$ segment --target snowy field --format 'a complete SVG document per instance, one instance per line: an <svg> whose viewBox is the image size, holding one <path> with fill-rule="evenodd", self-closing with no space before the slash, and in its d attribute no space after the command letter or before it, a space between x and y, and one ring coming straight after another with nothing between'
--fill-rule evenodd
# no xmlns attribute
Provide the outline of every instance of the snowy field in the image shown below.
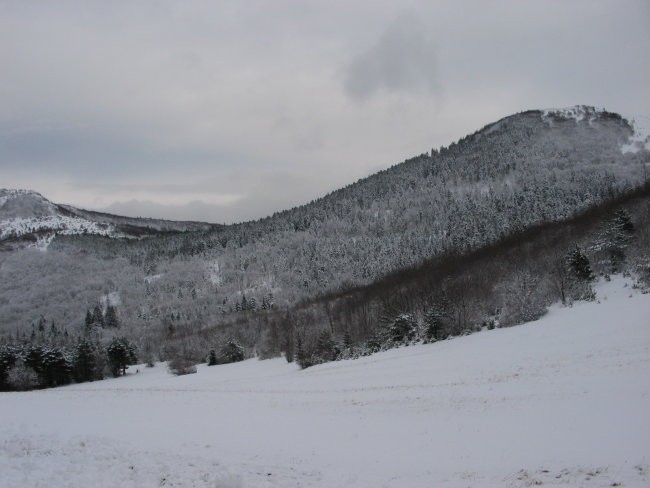
<svg viewBox="0 0 650 488"><path fill-rule="evenodd" d="M73 487L327 487L525 487L529 486L650 487L650 295L639 294L618 278L598 287L599 302L552 309L542 320L515 328L495 330L433 344L394 350L358 360L332 363L302 371L282 360L251 360L228 366L200 367L196 375L173 377L162 364L122 378L35 392L0 394L0 487Z"/></svg>

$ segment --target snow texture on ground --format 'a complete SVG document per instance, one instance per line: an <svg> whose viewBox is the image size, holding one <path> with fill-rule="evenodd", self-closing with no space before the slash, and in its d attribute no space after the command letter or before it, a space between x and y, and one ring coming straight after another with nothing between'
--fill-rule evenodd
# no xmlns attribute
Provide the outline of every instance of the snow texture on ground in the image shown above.
<svg viewBox="0 0 650 488"><path fill-rule="evenodd" d="M35 392L0 394L0 487L29 487L367 487L525 487L529 486L650 487L650 295L632 289L621 277L598 286L599 303L576 303L572 308L555 307L541 320L513 328L492 330L433 344L392 350L357 360L331 363L301 371L282 360L250 360L232 365L199 368L197 375L171 377L160 363L155 368L133 367L127 377Z"/></svg>

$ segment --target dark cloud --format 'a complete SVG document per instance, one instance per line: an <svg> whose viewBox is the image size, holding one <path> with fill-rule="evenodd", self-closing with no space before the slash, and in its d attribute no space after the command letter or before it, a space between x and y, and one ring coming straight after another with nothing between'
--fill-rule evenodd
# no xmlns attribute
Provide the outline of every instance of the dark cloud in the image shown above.
<svg viewBox="0 0 650 488"><path fill-rule="evenodd" d="M350 96L363 99L383 90L391 92L411 92L415 90L434 92L438 89L436 50L434 40L420 20L411 16L402 16L391 23L374 44L354 58L345 71L344 76L344 84L346 91Z"/></svg>

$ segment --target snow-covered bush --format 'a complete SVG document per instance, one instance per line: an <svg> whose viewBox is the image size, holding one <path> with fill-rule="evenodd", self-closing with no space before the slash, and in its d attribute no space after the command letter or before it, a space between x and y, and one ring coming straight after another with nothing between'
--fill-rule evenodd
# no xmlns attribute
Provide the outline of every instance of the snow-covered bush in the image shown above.
<svg viewBox="0 0 650 488"><path fill-rule="evenodd" d="M23 360L18 360L8 372L7 377L7 385L12 389L21 391L33 389L39 387L39 377L33 369L25 364Z"/></svg>
<svg viewBox="0 0 650 488"><path fill-rule="evenodd" d="M180 375L193 374L197 372L197 368L194 362L190 359L180 354L173 357L168 363L168 367L170 371L175 375Z"/></svg>

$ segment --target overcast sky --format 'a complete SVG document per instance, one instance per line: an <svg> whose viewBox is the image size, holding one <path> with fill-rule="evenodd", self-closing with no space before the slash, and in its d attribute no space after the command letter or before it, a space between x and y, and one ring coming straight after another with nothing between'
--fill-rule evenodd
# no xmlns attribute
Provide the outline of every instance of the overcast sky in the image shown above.
<svg viewBox="0 0 650 488"><path fill-rule="evenodd" d="M650 0L528 1L282 1L53 1L0 0L0 187L35 189L53 201L129 215L228 222L257 218L308 201L404 159L452 142L498 118L526 109L588 104L627 114L650 115Z"/></svg>

